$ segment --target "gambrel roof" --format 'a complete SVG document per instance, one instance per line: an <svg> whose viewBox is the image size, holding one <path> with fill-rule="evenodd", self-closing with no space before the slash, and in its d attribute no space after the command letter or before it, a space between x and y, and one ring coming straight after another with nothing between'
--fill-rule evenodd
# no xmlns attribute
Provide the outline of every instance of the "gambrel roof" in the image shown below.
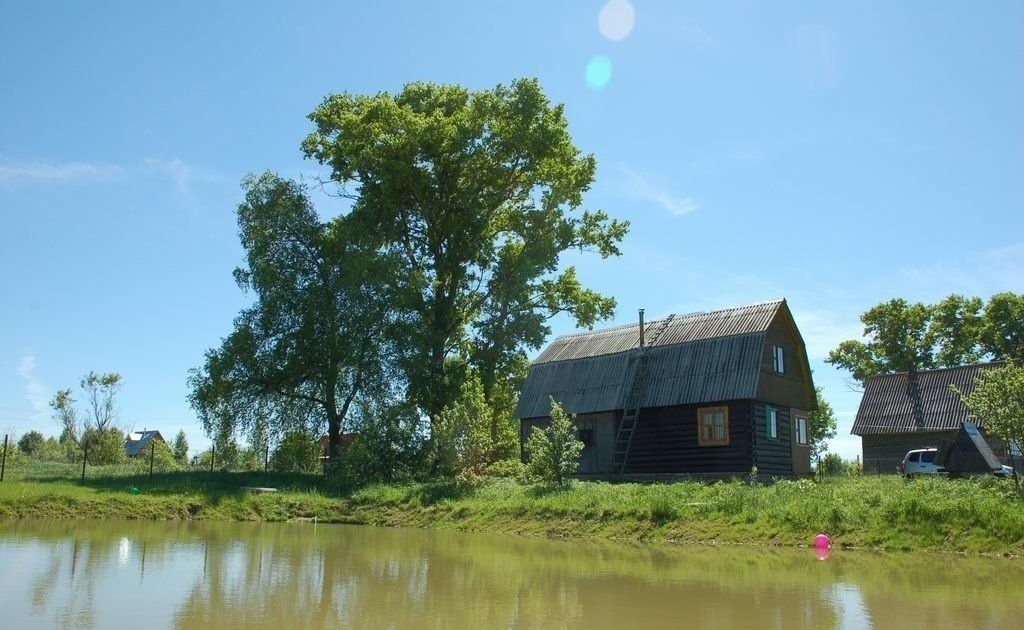
<svg viewBox="0 0 1024 630"><path fill-rule="evenodd" d="M646 323L645 338L657 337L645 350L649 357L645 392L641 407L651 407L754 398L757 390L766 332L777 314L783 312L791 318L785 299L752 305L676 316ZM554 397L568 413L586 413L621 409L626 388L632 383L639 343L639 323L597 331L560 336L553 341L532 364L515 412L517 419L549 415L550 397Z"/></svg>
<svg viewBox="0 0 1024 630"><path fill-rule="evenodd" d="M868 380L851 433L857 435L910 433L920 431L936 431L959 430L962 422L970 420L967 410L956 393L950 392L950 384L965 394L973 391L976 379L983 370L1001 367L1003 362L986 363L909 373L905 372L874 376Z"/></svg>

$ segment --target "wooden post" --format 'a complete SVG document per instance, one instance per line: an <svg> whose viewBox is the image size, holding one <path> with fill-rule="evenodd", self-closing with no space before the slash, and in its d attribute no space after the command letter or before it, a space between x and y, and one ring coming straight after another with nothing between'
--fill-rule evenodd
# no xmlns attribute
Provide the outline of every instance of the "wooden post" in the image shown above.
<svg viewBox="0 0 1024 630"><path fill-rule="evenodd" d="M155 449L155 441L151 436L150 443L151 444L150 451L150 460L149 473L149 477L152 478L153 474L154 459Z"/></svg>
<svg viewBox="0 0 1024 630"><path fill-rule="evenodd" d="M81 479L83 482L85 478L87 457L88 452L87 443L86 441L83 445L83 458Z"/></svg>
<svg viewBox="0 0 1024 630"><path fill-rule="evenodd" d="M266 474L268 473L269 465L269 443L268 443L265 448L265 456L264 473Z"/></svg>
<svg viewBox="0 0 1024 630"><path fill-rule="evenodd" d="M3 482L5 473L6 457L9 435L5 434L2 454L0 454L0 482Z"/></svg>
<svg viewBox="0 0 1024 630"><path fill-rule="evenodd" d="M215 444L211 444L211 459L210 472L213 473L214 469L216 451Z"/></svg>

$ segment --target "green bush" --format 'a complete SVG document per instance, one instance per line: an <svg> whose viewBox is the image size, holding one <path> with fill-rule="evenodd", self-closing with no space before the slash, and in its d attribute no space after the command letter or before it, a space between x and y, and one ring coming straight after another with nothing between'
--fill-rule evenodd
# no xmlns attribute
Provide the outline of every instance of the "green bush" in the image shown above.
<svg viewBox="0 0 1024 630"><path fill-rule="evenodd" d="M121 464L127 462L127 456L125 450L125 437L121 430L116 428L111 428L100 431L89 429L84 435L83 440L88 446L88 457L90 465L104 465Z"/></svg>
<svg viewBox="0 0 1024 630"><path fill-rule="evenodd" d="M23 454L34 457L38 457L41 455L45 442L43 435L37 431L30 431L22 436L17 443L17 447Z"/></svg>
<svg viewBox="0 0 1024 630"><path fill-rule="evenodd" d="M848 474L849 468L846 462L836 453L828 453L822 458L818 464L818 473L825 476L836 476Z"/></svg>
<svg viewBox="0 0 1024 630"><path fill-rule="evenodd" d="M271 457L271 464L274 470L278 472L312 473L320 472L322 450L319 442L303 431L291 431L285 433ZM255 457L251 458L255 461Z"/></svg>
<svg viewBox="0 0 1024 630"><path fill-rule="evenodd" d="M577 438L577 430L572 418L567 415L555 400L551 397L551 423L545 430L535 427L527 442L529 456L528 471L541 481L563 486L578 469L580 455L584 447L583 443Z"/></svg>

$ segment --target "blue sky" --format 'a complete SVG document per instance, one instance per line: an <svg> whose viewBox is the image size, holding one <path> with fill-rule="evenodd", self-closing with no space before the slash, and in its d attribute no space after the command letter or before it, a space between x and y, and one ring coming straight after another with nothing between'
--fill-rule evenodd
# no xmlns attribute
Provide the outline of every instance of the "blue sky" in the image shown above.
<svg viewBox="0 0 1024 630"><path fill-rule="evenodd" d="M615 324L632 321L639 306L653 317L787 297L806 340L816 378L842 419L834 448L849 459L859 453L859 439L847 435L860 396L822 358L838 341L860 334L859 313L892 296L931 301L955 291L980 296L1024 287L1024 3L864 2L853 3L633 2L633 26L612 6L602 34L598 19L605 2L330 2L58 3L1 1L0 10L0 430L58 432L45 403L57 388L72 386L89 370L122 372L121 420L132 428L185 429L194 447L207 444L185 399L187 373L224 334L247 299L233 284L231 270L242 261L233 217L243 175L270 169L290 177L315 176L320 167L302 159L298 146L310 129L306 116L327 93L394 91L410 80L453 82L481 89L519 77L538 77L552 100L564 103L576 144L597 157L599 174L586 202L633 223L620 260L568 255L586 282L620 301ZM324 198L318 209L327 216L338 211ZM571 322L558 320L554 333L570 332Z"/></svg>

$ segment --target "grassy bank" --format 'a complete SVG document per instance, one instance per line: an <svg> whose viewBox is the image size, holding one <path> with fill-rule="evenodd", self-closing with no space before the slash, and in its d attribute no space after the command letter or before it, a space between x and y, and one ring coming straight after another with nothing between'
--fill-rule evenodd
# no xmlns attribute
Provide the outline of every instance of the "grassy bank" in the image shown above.
<svg viewBox="0 0 1024 630"><path fill-rule="evenodd" d="M828 532L839 545L859 548L916 549L1024 555L1024 503L1013 500L1011 483L993 479L965 481L887 477L842 478L823 482L781 482L765 487L740 483L613 484L587 481L561 491L502 479L471 488L445 483L379 485L346 492L331 489L317 476L208 473L162 473L151 479L144 475L102 476L79 482L59 477L26 476L0 485L0 518L93 518L282 521L314 518L323 522L441 528L534 535L714 543L789 545L807 544L816 532ZM257 495L240 492L240 486L275 486L284 490L274 494ZM133 485L140 494L128 492Z"/></svg>

